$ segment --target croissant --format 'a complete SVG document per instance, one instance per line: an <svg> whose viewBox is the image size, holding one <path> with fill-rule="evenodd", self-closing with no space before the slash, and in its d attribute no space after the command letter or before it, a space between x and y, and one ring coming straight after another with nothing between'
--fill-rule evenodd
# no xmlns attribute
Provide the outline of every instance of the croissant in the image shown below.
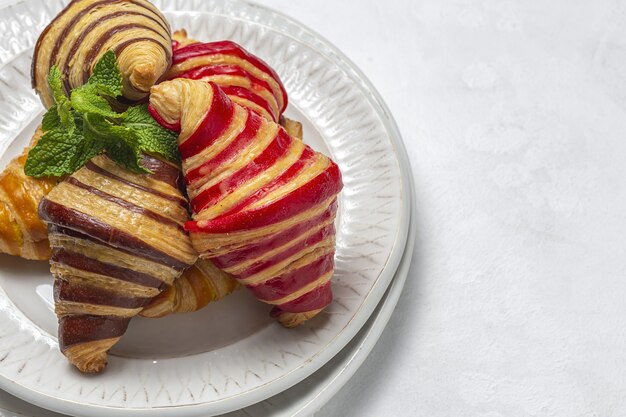
<svg viewBox="0 0 626 417"><path fill-rule="evenodd" d="M180 126L179 146L194 219L186 224L194 246L202 259L209 259L219 268L233 275L261 301L274 305L272 313L285 327L295 326L316 315L332 301L331 281L334 265L335 237L334 221L337 207L337 196L342 187L341 174L336 164L328 158L289 136L282 127L235 103L215 84L181 78L161 83L151 89L149 110L170 126Z"/></svg>
<svg viewBox="0 0 626 417"><path fill-rule="evenodd" d="M154 298L151 303L142 310L140 314L145 317L157 318L176 313L183 313L197 311L211 302L219 300L228 295L238 288L238 283L233 277L218 268L209 260L198 259L195 264L191 267L171 286Z"/></svg>
<svg viewBox="0 0 626 417"><path fill-rule="evenodd" d="M20 156L12 160L0 175L0 253L6 253L29 259L40 260L49 259L50 252L46 225L41 221L37 213L37 209L40 201L52 188L58 181L54 179L37 179L27 176L24 172L24 165L29 151L37 142L43 133L39 127L33 136L30 146L26 148Z"/></svg>
<svg viewBox="0 0 626 417"><path fill-rule="evenodd" d="M249 108L272 121L278 122L288 103L287 93L277 73L266 63L237 44L231 41L225 41L202 43L189 38L184 30L180 30L174 33L174 53L171 67L166 75L166 79L184 78L215 82L236 103L244 107Z"/></svg>
<svg viewBox="0 0 626 417"><path fill-rule="evenodd" d="M54 279L55 310L59 320L59 346L70 362L83 372L100 372L106 364L108 351L125 332L130 320L196 261L197 255L182 225L188 219L187 202L179 188L180 171L177 167L150 156L143 156L143 165L151 170L153 174L136 174L122 168L103 154L92 159L82 168L57 185L41 202L39 209L40 218L48 224L49 238L52 251L50 262Z"/></svg>
<svg viewBox="0 0 626 417"><path fill-rule="evenodd" d="M157 318L172 314L197 311L214 301L218 301L232 292L239 287L237 281L230 275L219 269L210 260L198 259L195 265L186 270L183 274L175 283L160 294L147 306L140 313L143 317ZM281 117L281 124L289 135L295 138L302 138L302 125L296 121Z"/></svg>
<svg viewBox="0 0 626 417"><path fill-rule="evenodd" d="M277 74L263 63L268 76L272 78L280 89L277 95L266 82L259 88L259 81L253 82L256 78L249 72L250 62L261 62L259 58L254 57L238 45L230 42L229 50L232 55L219 56L209 62L195 61L193 69L180 73L181 65L175 64L168 73L167 78L185 78L214 81L229 93L231 99L271 120L279 118L281 123L292 137L302 138L302 126L299 122L282 117L282 111L287 102L286 92ZM147 317L160 317L174 313L195 311L205 306L210 302L218 300L233 291L237 286L233 278L216 267L209 260L199 260L194 267L190 268L175 284L162 293L148 306L140 314ZM186 31L180 30L173 33L174 62L188 62L184 57L190 53L185 47L193 44L197 50L203 51L199 58L210 56L212 51L223 47L224 42L203 44L188 37ZM272 97L275 104L282 99L283 107L272 107L258 94L262 90L264 95ZM239 60L228 66L223 64L233 56ZM255 102L244 98L249 95L256 96ZM259 106L257 102L262 102L264 106ZM159 114L153 114L158 120ZM273 111L278 111L275 118ZM239 58L244 56L245 60Z"/></svg>
<svg viewBox="0 0 626 417"><path fill-rule="evenodd" d="M123 97L130 101L141 100L147 96L150 88L165 74L171 63L172 52L170 27L166 19L158 9L146 0L118 0L114 1L90 0L72 0L42 32L36 44L32 65L32 86L36 90L45 106L50 107L53 103L53 97L47 82L47 77L50 69L54 64L59 68L63 77L63 85L67 95L73 89L87 82L94 65L105 52L112 49L116 54L123 81Z"/></svg>

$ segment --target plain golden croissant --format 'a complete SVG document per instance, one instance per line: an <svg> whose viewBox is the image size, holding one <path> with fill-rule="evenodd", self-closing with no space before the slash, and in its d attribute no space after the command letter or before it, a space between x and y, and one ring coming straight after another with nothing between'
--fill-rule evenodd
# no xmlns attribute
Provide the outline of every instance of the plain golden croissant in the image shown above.
<svg viewBox="0 0 626 417"><path fill-rule="evenodd" d="M55 186L58 180L52 178L48 179L37 179L27 176L24 172L24 165L29 151L37 142L42 135L41 128L38 128L32 139L30 146L26 148L20 156L11 161L0 175L0 252L35 260L44 260L49 258L50 252L47 229L46 225L40 220L37 211L40 200Z"/></svg>
<svg viewBox="0 0 626 417"><path fill-rule="evenodd" d="M164 82L151 88L150 110L167 125L179 127L179 149L183 163L183 170L193 213L193 220L186 223L194 247L203 259L209 259L219 268L234 276L261 301L273 305L272 315L287 327L295 326L316 315L332 301L331 280L334 267L335 235L334 221L337 208L337 196L343 186L338 166L331 160L288 135L282 127L235 103L216 84L180 78Z"/></svg>
<svg viewBox="0 0 626 417"><path fill-rule="evenodd" d="M92 159L83 167L60 183L42 199L39 209L40 217L48 224L51 252L50 263L54 279L55 308L59 321L58 337L61 350L81 372L100 372L106 364L108 351L124 334L131 319L180 276L198 257L182 224L188 219L187 201L180 190L180 171L178 167L154 157L144 155L142 165L151 170L152 174L136 174L119 166L104 154Z"/></svg>
<svg viewBox="0 0 626 417"><path fill-rule="evenodd" d="M50 107L53 103L52 95L46 80L51 67L55 65L60 69L66 94L73 89L86 83L95 64L106 51L113 50L116 54L123 81L123 97L129 101L137 101L147 97L150 88L166 73L170 66L172 53L170 28L167 21L159 10L147 0L119 0L113 1L91 0L72 0L42 32L36 44L32 65L32 86L39 94L45 106Z"/></svg>
<svg viewBox="0 0 626 417"><path fill-rule="evenodd" d="M140 314L145 317L157 318L176 313L183 313L196 311L204 307L211 302L219 300L233 292L239 285L233 277L218 268L210 261L198 259L194 265L185 271L185 273L168 288L156 297L149 305L144 308Z"/></svg>

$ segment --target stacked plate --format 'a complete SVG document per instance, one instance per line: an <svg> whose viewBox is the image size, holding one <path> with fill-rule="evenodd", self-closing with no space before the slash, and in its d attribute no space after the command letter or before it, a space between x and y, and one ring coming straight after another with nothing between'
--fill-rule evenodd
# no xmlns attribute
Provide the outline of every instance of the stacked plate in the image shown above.
<svg viewBox="0 0 626 417"><path fill-rule="evenodd" d="M304 123L304 142L329 155L340 165L345 186L341 195L337 227L336 271L333 280L334 302L324 313L297 329L287 330L269 320L266 307L257 303L243 290L198 312L156 320L136 319L121 342L113 351L109 367L102 375L85 376L72 369L58 351L50 274L46 264L0 255L0 386L0 402L0 415L57 416L61 413L85 416L206 416L226 413L230 416L281 416L308 415L321 406L350 378L374 346L395 307L406 278L414 241L412 182L408 161L397 129L385 105L361 72L340 52L321 37L290 18L257 5L231 0L166 0L154 2L165 12L173 28L185 28L195 38L205 40L232 39L264 59L279 72L291 99L286 115ZM28 0L0 12L0 27L4 30L0 44L0 168L23 150L39 122L43 109L30 86L29 72L34 42L43 28L64 5L63 1Z"/></svg>

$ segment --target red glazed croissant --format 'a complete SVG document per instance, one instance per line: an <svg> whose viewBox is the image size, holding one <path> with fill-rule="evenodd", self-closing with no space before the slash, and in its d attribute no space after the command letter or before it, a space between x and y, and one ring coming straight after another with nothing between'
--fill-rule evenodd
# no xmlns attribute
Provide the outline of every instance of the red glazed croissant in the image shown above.
<svg viewBox="0 0 626 417"><path fill-rule="evenodd" d="M332 301L330 281L334 267L335 235L334 221L337 207L337 195L342 188L341 175L336 164L328 158L289 136L282 127L235 103L215 84L185 79L177 79L152 87L150 101L150 111L169 126L180 126L179 148L183 161L183 170L193 211L193 220L186 225L194 246L202 258L209 259L252 291L259 300L274 305L272 313L286 327L296 326L319 312Z"/></svg>
<svg viewBox="0 0 626 417"><path fill-rule="evenodd" d="M230 93L229 98L271 120L277 120L272 112L278 111L281 123L292 137L302 138L302 125L298 122L280 116L286 102L286 93L278 75L259 59L253 56L234 43L229 42L228 54L214 54L218 50L224 51L224 42L212 43L201 43L187 37L185 30L174 32L174 65L167 76L171 78L187 78L205 81L213 81ZM231 276L218 269L208 260L199 260L196 265L189 270L172 286L155 298L151 304L142 311L141 315L148 317L159 317L169 314L199 310L210 302L218 300L236 289L236 283ZM264 69L266 77L270 77L280 89L273 90L268 83L261 80L251 73L261 71L253 63L259 63ZM199 55L187 59L191 48L185 48L193 44L196 51L204 51ZM191 65L192 69L181 72L181 68ZM284 103L280 110L275 106L280 101ZM271 97L268 101L262 97ZM254 96L254 100L246 99Z"/></svg>
<svg viewBox="0 0 626 417"><path fill-rule="evenodd" d="M278 75L269 65L237 44L231 41L225 41L202 43L186 37L186 31L177 31L174 35L174 53L172 61L172 66L166 76L167 79L184 78L214 82L236 103L250 109L271 120L278 122L287 105L287 93Z"/></svg>

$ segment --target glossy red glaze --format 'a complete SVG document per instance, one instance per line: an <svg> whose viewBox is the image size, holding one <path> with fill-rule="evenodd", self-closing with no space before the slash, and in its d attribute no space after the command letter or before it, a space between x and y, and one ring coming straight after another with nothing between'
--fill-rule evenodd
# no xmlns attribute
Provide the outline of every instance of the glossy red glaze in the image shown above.
<svg viewBox="0 0 626 417"><path fill-rule="evenodd" d="M191 200L191 205L194 213L198 213L207 206L215 204L225 196L248 181L252 179L275 164L279 159L285 155L289 149L289 145L292 140L284 131L279 130L278 134L264 150L253 160L248 163L242 168L228 177L214 185L208 188Z"/></svg>
<svg viewBox="0 0 626 417"><path fill-rule="evenodd" d="M275 114L269 102L259 95L254 93L247 89L242 87L232 86L225 86L221 87L226 94L232 97L234 96L239 98L244 99L256 104L262 108L270 115L271 115L274 121L277 122L279 116Z"/></svg>
<svg viewBox="0 0 626 417"><path fill-rule="evenodd" d="M191 232L222 233L246 230L265 226L285 220L304 211L318 204L339 193L342 187L341 175L336 164L332 160L330 166L324 171L310 181L279 199L253 210L237 212L227 216L218 217L209 221L203 221L201 228L196 221L188 221L185 225L185 229Z"/></svg>
<svg viewBox="0 0 626 417"><path fill-rule="evenodd" d="M272 301L280 299L297 291L316 280L323 275L333 270L334 262L334 253L330 253L319 258L307 265L269 280L258 286L247 286L260 301Z"/></svg>
<svg viewBox="0 0 626 417"><path fill-rule="evenodd" d="M277 306L272 309L271 316L276 318L282 312L301 313L324 308L332 302L332 296L331 283L329 282L316 288L293 301Z"/></svg>
<svg viewBox="0 0 626 417"><path fill-rule="evenodd" d="M313 227L327 221L335 215L337 208L336 202L329 206L327 210L320 215L306 221L297 224L290 228L278 233L270 235L269 237L253 243L240 249L212 259L216 266L223 268L250 259L258 257L269 251L277 248L289 241L294 239Z"/></svg>
<svg viewBox="0 0 626 417"><path fill-rule="evenodd" d="M173 76L169 79L177 78L200 79L207 77L222 75L226 75L244 77L250 79L253 85L258 85L271 92L272 92L271 86L265 81L254 76L240 67L235 65L205 65L203 66L195 67L189 70Z"/></svg>
<svg viewBox="0 0 626 417"><path fill-rule="evenodd" d="M308 247L314 245L335 234L334 225L330 224L317 232L298 242L293 244L283 251L252 265L242 272L238 274L238 278L242 279L253 275L262 271L267 268L273 266L291 256L294 255Z"/></svg>
<svg viewBox="0 0 626 417"><path fill-rule="evenodd" d="M214 157L192 170L188 171L185 177L187 184L190 184L197 180L213 173L213 171L234 158L247 146L248 146L255 137L262 123L263 119L254 112L248 110L244 128L231 143Z"/></svg>
<svg viewBox="0 0 626 417"><path fill-rule="evenodd" d="M172 59L172 66L185 61L188 59L200 56L220 54L237 56L247 61L264 72L269 74L279 85L282 93L283 101L283 106L280 113L287 107L288 100L286 91L278 75L269 65L259 58L249 53L239 45L234 42L225 40L227 41L222 41L206 43L199 43L191 44L181 48L177 49Z"/></svg>
<svg viewBox="0 0 626 417"><path fill-rule="evenodd" d="M179 150L182 158L186 159L197 154L206 148L211 146L215 140L219 138L227 129L233 117L235 108L231 100L218 86L213 83L209 83L213 91L213 95L210 109L199 127L189 138L179 145Z"/></svg>
<svg viewBox="0 0 626 417"><path fill-rule="evenodd" d="M312 160L315 154L308 146L303 152L299 160L280 175L265 186L261 188L246 198L229 210L223 213L222 216L227 216L239 211L258 200L264 197L274 190L286 184L298 175Z"/></svg>

